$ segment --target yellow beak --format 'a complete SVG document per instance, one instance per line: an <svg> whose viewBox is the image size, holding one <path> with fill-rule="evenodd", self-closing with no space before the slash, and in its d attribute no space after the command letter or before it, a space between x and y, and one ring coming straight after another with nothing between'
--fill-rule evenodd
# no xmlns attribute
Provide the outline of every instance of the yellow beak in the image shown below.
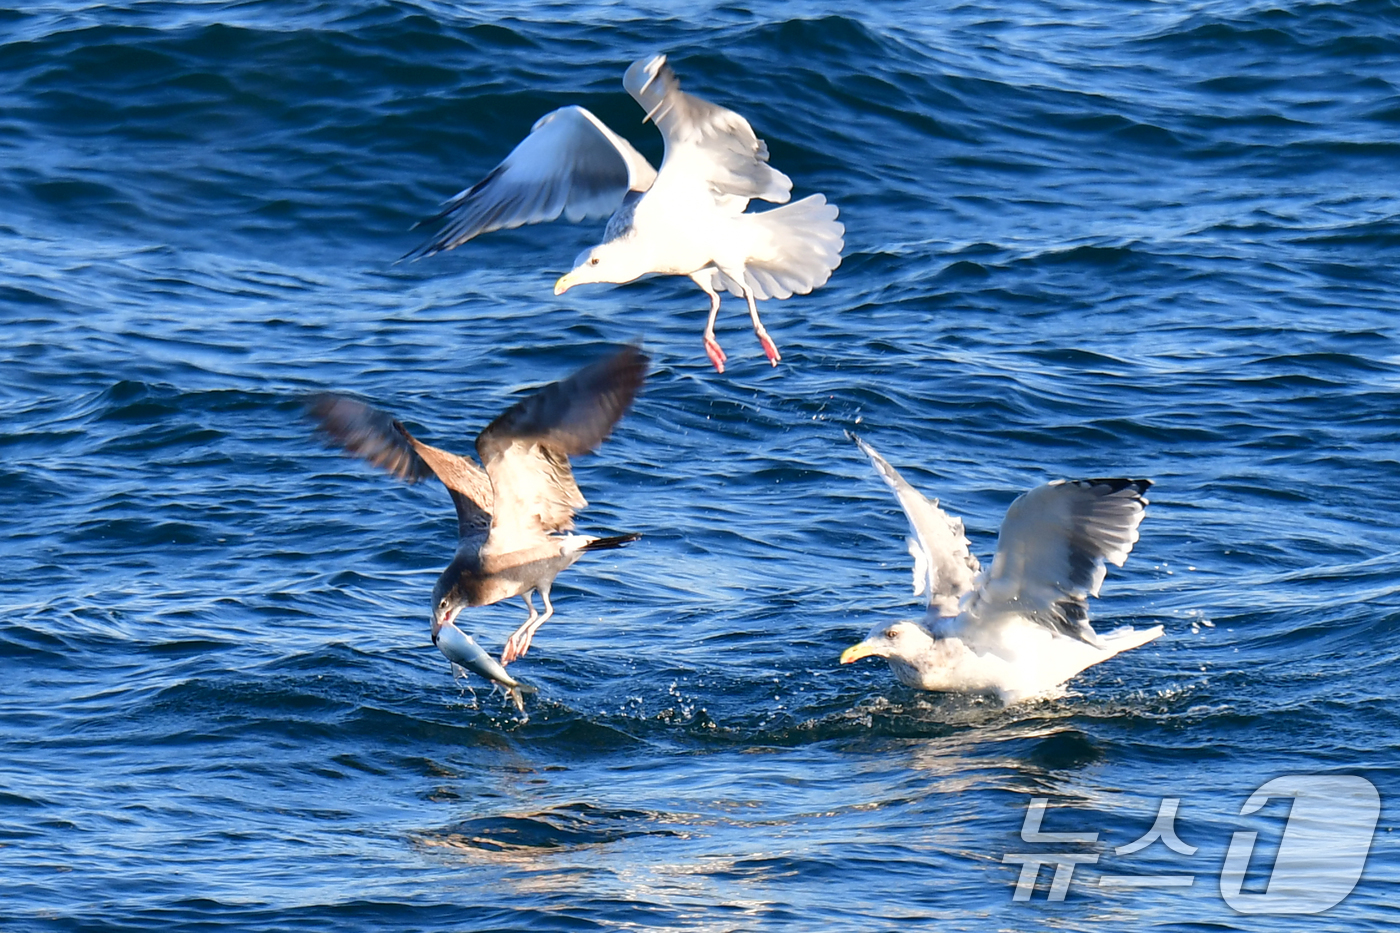
<svg viewBox="0 0 1400 933"><path fill-rule="evenodd" d="M848 664L860 659L876 654L874 647L869 641L864 641L846 649L840 656L840 664Z"/></svg>
<svg viewBox="0 0 1400 933"><path fill-rule="evenodd" d="M565 274L556 281L554 288L554 294L557 296L562 294L568 290L574 284L570 279L570 274Z"/></svg>

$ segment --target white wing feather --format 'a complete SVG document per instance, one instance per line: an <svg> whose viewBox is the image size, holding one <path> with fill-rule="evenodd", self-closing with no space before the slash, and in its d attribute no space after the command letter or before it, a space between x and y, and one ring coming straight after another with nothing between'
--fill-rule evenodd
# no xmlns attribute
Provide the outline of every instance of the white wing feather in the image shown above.
<svg viewBox="0 0 1400 933"><path fill-rule="evenodd" d="M896 496L904 511L912 533L908 540L909 551L915 562L913 583L915 595L926 594L929 609L941 616L957 616L961 598L972 589L981 564L970 552L962 521L950 516L911 485L882 457L860 438L850 435L869 458L877 471Z"/></svg>
<svg viewBox="0 0 1400 933"><path fill-rule="evenodd" d="M562 216L576 222L586 218L608 216L618 208L629 190L649 190L658 173L638 151L584 107L570 106L551 111L535 123L529 135L482 181L449 199L434 220L447 220L445 226L429 241L409 255L420 257L451 249L482 233L554 220Z"/></svg>
<svg viewBox="0 0 1400 933"><path fill-rule="evenodd" d="M983 621L1012 614L1028 618L1055 631L1097 646L1101 643L1088 621L1087 598L1098 594L1106 573L1106 563L1122 566L1136 541L1148 501L1143 495L1151 484L1148 480L1094 479L1072 481L1058 480L1029 491L1013 501L1000 528L996 558L969 611Z"/></svg>
<svg viewBox="0 0 1400 933"><path fill-rule="evenodd" d="M766 164L769 156L766 144L756 136L747 120L735 112L681 91L678 79L663 54L633 62L624 75L624 87L655 122L665 139L665 154L661 168L662 178L706 185L718 204L740 214L752 197L780 204L789 201L792 182L786 175ZM668 174L668 165L680 169Z"/></svg>

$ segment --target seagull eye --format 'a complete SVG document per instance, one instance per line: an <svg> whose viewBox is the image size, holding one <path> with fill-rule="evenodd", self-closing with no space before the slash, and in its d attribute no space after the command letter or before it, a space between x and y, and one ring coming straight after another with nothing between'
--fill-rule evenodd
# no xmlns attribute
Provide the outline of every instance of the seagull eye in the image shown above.
<svg viewBox="0 0 1400 933"><path fill-rule="evenodd" d="M894 628L889 628L885 633L885 637L891 639L895 639L898 635L898 630Z"/></svg>
<svg viewBox="0 0 1400 933"><path fill-rule="evenodd" d="M590 259L590 264L595 266L599 263L599 259L596 257Z"/></svg>

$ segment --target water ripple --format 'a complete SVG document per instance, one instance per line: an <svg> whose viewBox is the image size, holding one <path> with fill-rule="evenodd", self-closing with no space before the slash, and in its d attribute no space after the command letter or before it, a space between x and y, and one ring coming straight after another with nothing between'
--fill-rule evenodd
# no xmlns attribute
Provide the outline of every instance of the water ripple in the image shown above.
<svg viewBox="0 0 1400 933"><path fill-rule="evenodd" d="M1090 2L853 9L824 2L673 9L657 3L453 6L435 2L153 3L0 9L0 316L0 498L1 811L0 920L7 929L757 929L869 930L873 926L1132 928L1168 915L1178 929L1294 929L1268 917L1243 921L1214 896L1215 877L1247 794L1278 773L1359 772L1393 795L1396 663L1400 415L1395 164L1400 17L1390 2L1113 6ZM590 224L502 232L426 262L392 263L417 242L407 227L494 165L542 112L582 103L657 160L661 141L618 84L625 63L665 48L689 89L745 113L799 193L827 192L849 228L844 263L823 290L763 308L785 365L769 369L736 303L718 319L732 368L720 379L702 364L703 300L672 279L550 295L561 266L600 233ZM427 593L453 548L453 511L440 486L404 487L318 444L300 416L305 393L335 388L375 400L433 443L459 450L515 395L640 336L656 364L645 394L599 454L578 461L586 531L641 530L638 546L588 560L558 581L557 614L517 673L540 690L523 721L498 693L460 688L428 641ZM958 516L985 561L1013 496L1056 476L1134 474L1157 480L1141 541L1095 607L1102 626L1164 624L1161 640L1087 672L1058 697L1016 706L905 690L877 663L840 667L836 657L877 620L913 617L902 516L842 432L854 427ZM1179 833L1201 849L1193 893L1108 892L1078 881L1063 905L1010 901L1026 799L1049 795L1066 830L1100 831L1102 854L1141 835L1162 796L1183 798ZM1361 886L1328 920L1357 930L1393 927L1391 848L1378 841ZM470 624L493 646L524 619L520 604L476 610Z"/></svg>

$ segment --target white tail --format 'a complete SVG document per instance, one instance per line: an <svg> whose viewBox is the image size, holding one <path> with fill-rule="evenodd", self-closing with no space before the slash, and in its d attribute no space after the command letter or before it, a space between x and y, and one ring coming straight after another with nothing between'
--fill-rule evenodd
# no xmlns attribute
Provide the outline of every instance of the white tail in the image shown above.
<svg viewBox="0 0 1400 933"><path fill-rule="evenodd" d="M825 283L834 269L840 265L844 226L836 220L839 213L835 205L829 204L822 194L815 194L794 203L767 211L741 215L754 226L755 238L746 267L746 282L757 299L787 298L794 294L806 294ZM742 297L742 290L725 276L724 283L732 294Z"/></svg>
<svg viewBox="0 0 1400 933"><path fill-rule="evenodd" d="M1138 647L1155 639L1163 634L1163 628L1160 624L1146 629L1135 629L1125 626L1099 636L1100 646L1104 651L1111 652L1104 659L1125 651Z"/></svg>

